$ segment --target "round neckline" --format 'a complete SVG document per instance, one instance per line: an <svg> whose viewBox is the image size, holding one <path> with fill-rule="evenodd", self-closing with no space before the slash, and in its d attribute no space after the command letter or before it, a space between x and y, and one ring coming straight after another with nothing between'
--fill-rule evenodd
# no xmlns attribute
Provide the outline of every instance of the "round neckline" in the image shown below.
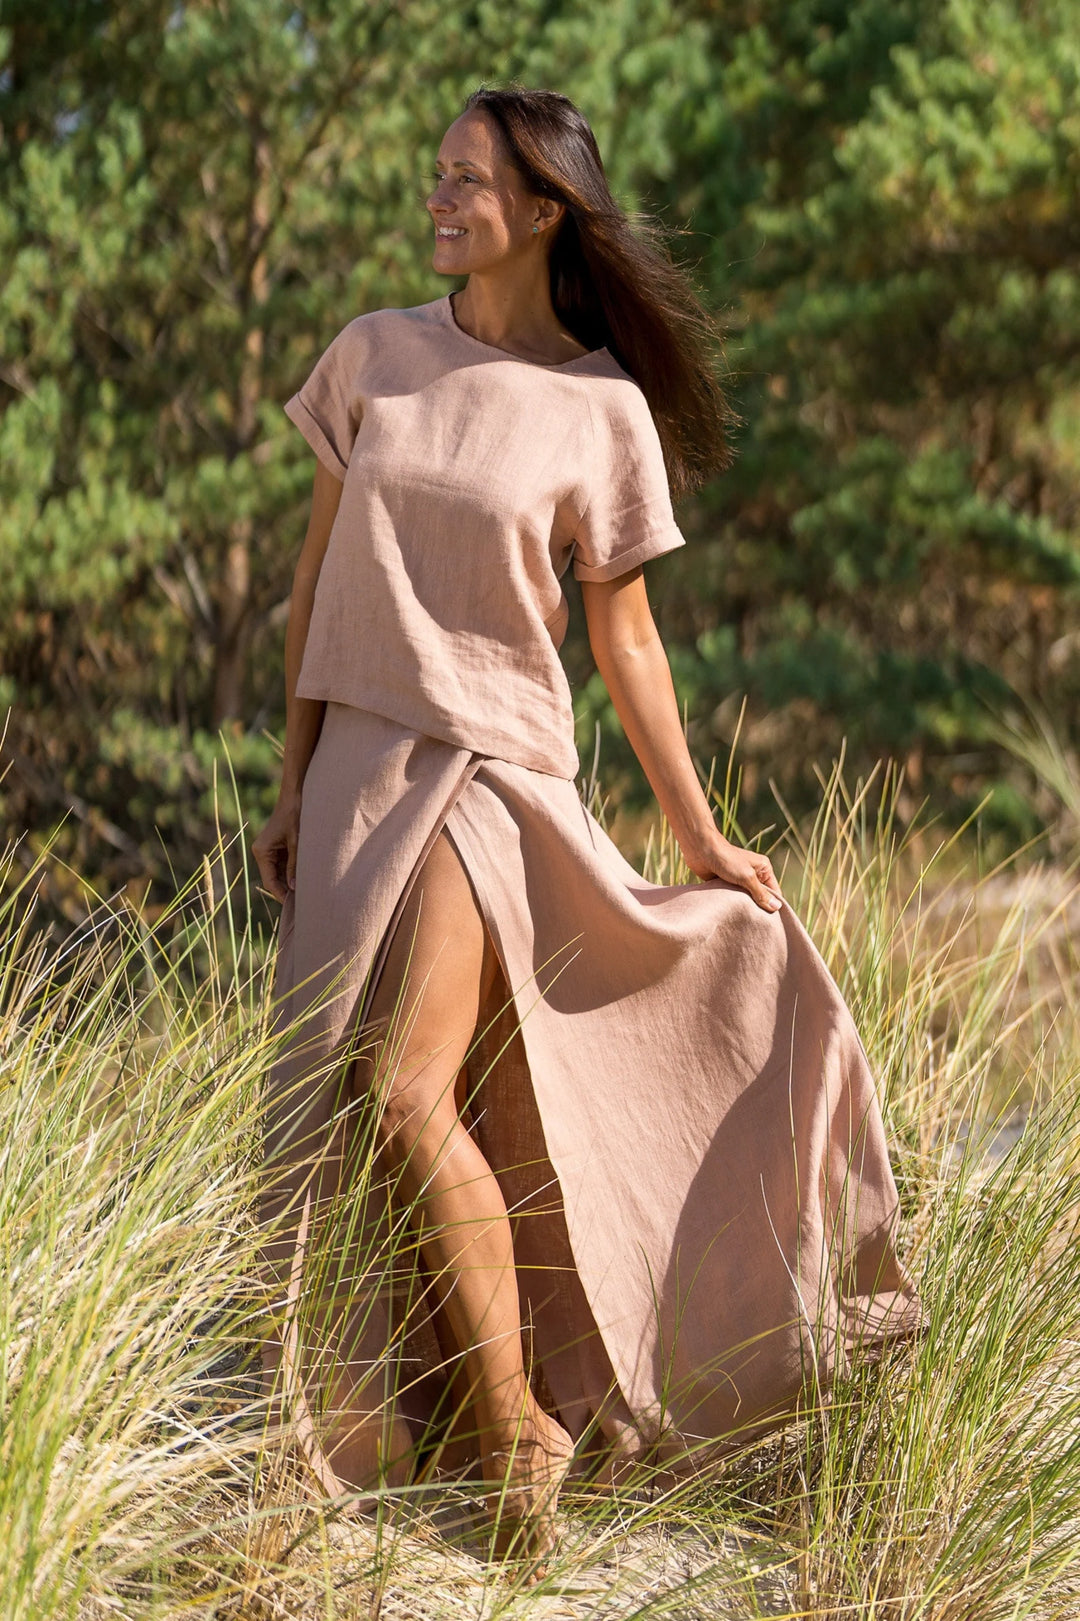
<svg viewBox="0 0 1080 1621"><path fill-rule="evenodd" d="M532 361L513 352L478 339L461 327L457 321L451 300L453 294L447 293L440 301L446 322L460 337L486 351L537 369L557 371L610 352L606 346L591 350L562 362L548 363Z"/></svg>

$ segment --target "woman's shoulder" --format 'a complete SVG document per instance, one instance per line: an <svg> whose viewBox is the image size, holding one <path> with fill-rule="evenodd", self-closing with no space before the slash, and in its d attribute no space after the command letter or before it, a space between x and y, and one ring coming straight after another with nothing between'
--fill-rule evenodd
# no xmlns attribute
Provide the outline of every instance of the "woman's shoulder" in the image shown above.
<svg viewBox="0 0 1080 1621"><path fill-rule="evenodd" d="M335 335L331 343L343 349L358 349L367 344L380 343L414 333L431 324L437 300L422 305L399 307L381 307L354 315Z"/></svg>
<svg viewBox="0 0 1080 1621"><path fill-rule="evenodd" d="M583 358L588 364L578 369L576 374L587 376L589 405L594 424L600 424L617 436L656 429L647 397L639 383L605 347Z"/></svg>

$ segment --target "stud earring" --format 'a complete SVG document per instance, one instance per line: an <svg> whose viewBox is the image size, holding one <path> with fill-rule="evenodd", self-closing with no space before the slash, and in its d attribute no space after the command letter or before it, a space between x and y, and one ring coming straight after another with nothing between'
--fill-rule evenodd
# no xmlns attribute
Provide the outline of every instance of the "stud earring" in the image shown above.
<svg viewBox="0 0 1080 1621"><path fill-rule="evenodd" d="M533 224L532 230L534 234L538 232L540 228L538 224Z"/></svg>

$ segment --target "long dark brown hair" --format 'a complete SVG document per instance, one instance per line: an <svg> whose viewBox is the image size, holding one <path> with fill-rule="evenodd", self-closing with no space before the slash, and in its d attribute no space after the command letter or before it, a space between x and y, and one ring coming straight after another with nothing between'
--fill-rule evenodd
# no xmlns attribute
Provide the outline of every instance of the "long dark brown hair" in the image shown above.
<svg viewBox="0 0 1080 1621"><path fill-rule="evenodd" d="M611 193L596 140L586 118L566 95L514 85L501 89L481 87L470 95L462 111L481 110L493 120L503 139L507 155L533 193L560 201L566 208L550 252L551 298L557 315L574 337L589 349L606 347L642 388L655 419L674 497L690 492L731 463L728 430L735 418L722 383L722 338L716 322L702 304L685 271L672 261L660 223L645 214L627 215Z"/></svg>

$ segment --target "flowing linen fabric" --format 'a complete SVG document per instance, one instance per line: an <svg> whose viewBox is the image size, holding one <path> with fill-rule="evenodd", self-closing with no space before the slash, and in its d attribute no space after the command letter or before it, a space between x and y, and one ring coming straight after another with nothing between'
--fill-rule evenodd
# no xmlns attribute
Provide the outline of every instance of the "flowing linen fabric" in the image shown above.
<svg viewBox="0 0 1080 1621"><path fill-rule="evenodd" d="M784 1417L851 1354L913 1331L920 1305L894 1251L898 1203L873 1076L844 999L791 907L767 915L741 889L722 883L652 886L628 864L579 800L569 699L556 653L566 617L559 575L571 562L580 578L611 578L682 542L671 512L659 441L640 390L605 349L553 368L528 365L461 332L447 298L409 311L380 311L349 324L286 410L344 484L298 691L327 701L324 725L304 783L295 890L284 904L276 981L281 1025L293 1032L270 1077L264 1218L286 1312L267 1361L285 1355L287 1392L312 1466L333 1485L315 1414L335 1383L372 1419L372 1463L396 1419L417 1439L445 1403L449 1366L415 1253L402 1244L394 1203L369 1196L352 1266L338 1257L338 1308L315 1351L297 1351L288 1322L313 1284L306 1271L322 1209L350 1205L350 1145L372 1113L349 1059L387 943L426 851L444 830L464 865L510 992L469 1056L470 1121L511 1209L519 1284L536 1380L569 1432L598 1436L618 1457L701 1458Z"/></svg>

